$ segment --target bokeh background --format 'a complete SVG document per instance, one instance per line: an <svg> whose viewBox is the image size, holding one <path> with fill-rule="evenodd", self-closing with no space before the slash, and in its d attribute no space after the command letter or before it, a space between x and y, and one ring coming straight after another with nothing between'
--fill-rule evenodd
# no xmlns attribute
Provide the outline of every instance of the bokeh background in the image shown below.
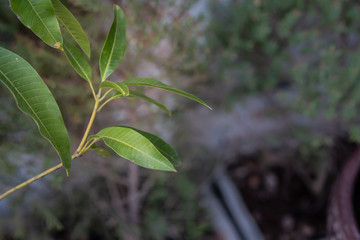
<svg viewBox="0 0 360 240"><path fill-rule="evenodd" d="M112 4L120 4L127 18L127 52L118 70L111 76L111 80L120 81L130 77L151 77L188 91L200 97L212 107L212 111L193 102L155 89L147 89L145 93L164 103L173 113L172 117L141 100L120 100L110 103L99 115L94 126L94 132L110 125L130 125L159 135L177 150L183 161L177 173L166 173L140 168L114 155L104 158L94 151L74 161L69 179L62 170L44 178L0 202L0 239L59 239L93 240L98 239L153 240L207 240L230 239L225 225L237 219L221 220L212 199L219 198L232 211L217 183L224 176L230 179L251 215L248 220L264 239L320 239L326 235L326 222L331 186L343 163L357 146L360 136L359 114L360 96L359 76L360 72L360 2L351 0L124 0L68 0L62 1L80 21L90 39L92 50L91 65L96 69L99 55L112 20ZM0 46L8 48L26 59L40 74L56 98L70 133L73 149L80 140L89 117L93 103L90 89L71 67L62 53L48 47L20 23L10 9L8 0L0 0ZM58 163L58 157L48 142L40 136L34 122L17 109L15 101L3 85L0 90L0 191L2 192Z"/></svg>

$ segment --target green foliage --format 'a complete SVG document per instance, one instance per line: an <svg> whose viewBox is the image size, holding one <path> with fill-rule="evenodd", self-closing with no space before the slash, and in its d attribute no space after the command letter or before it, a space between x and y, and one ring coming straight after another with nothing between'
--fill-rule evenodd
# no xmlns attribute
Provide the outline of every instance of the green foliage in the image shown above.
<svg viewBox="0 0 360 240"><path fill-rule="evenodd" d="M11 0L11 7L13 11L17 14L20 20L24 25L30 29L43 41L50 46L58 49L62 48L62 39L59 24L56 18L54 10L52 4L50 0Z"/></svg>
<svg viewBox="0 0 360 240"><path fill-rule="evenodd" d="M309 2L304 0L276 1L258 1L248 0L242 1L233 0L225 2L212 1L208 26L206 30L207 41L206 46L209 50L207 57L209 76L215 83L221 79L232 85L231 93L235 94L239 92L246 93L256 91L270 91L280 86L293 86L295 77L291 71L299 62L312 64L314 59L322 58L319 52L326 50L328 45L342 46L342 50L347 51L347 42L353 36L353 32L358 26L357 17L352 13L359 9L360 5L347 0L326 1L318 0Z"/></svg>
<svg viewBox="0 0 360 240"><path fill-rule="evenodd" d="M71 13L60 1L61 0L51 0L55 11L56 16L59 21L60 24L66 27L66 28L69 32L73 38L79 45L81 49L85 52L88 57L90 57L90 46L89 41L79 22L77 20Z"/></svg>
<svg viewBox="0 0 360 240"><path fill-rule="evenodd" d="M168 154L164 155L158 150L157 146L153 144L153 142L146 138L146 136L135 130L131 128L125 127L109 127L104 129L97 133L94 137L95 141L98 138L103 140L107 146L114 150L117 154L143 167L152 169L168 171L175 171L171 163L165 156L168 155L172 156L172 153L170 151ZM167 149L162 148L163 152Z"/></svg>
<svg viewBox="0 0 360 240"><path fill-rule="evenodd" d="M116 83L109 81L106 80L101 83L100 88L108 88L119 91L123 96L128 96L129 94L129 90L127 86L123 83L119 82Z"/></svg>
<svg viewBox="0 0 360 240"><path fill-rule="evenodd" d="M124 84L129 85L141 85L153 87L162 89L178 94L198 102L199 103L211 109L211 107L209 106L202 100L193 95L178 89L174 88L163 83L157 80L148 78L135 78L133 79L129 79L123 82Z"/></svg>
<svg viewBox="0 0 360 240"><path fill-rule="evenodd" d="M64 51L67 58L69 62L73 67L78 74L83 78L91 85L92 85L91 78L92 80L92 71L90 66L86 59L78 48L73 44L65 39L64 44Z"/></svg>
<svg viewBox="0 0 360 240"><path fill-rule="evenodd" d="M19 56L5 49L0 48L0 80L11 92L15 98L20 109L32 117L37 124L42 135L49 140L56 150L61 158L64 167L69 171L71 164L70 144L68 134L58 106L50 91L35 70L23 59Z"/></svg>
<svg viewBox="0 0 360 240"><path fill-rule="evenodd" d="M359 132L356 130L359 123L359 119L357 114L357 110L360 105L360 98L358 97L360 92L360 85L357 83L360 76L360 67L359 63L360 49L356 51L350 52L332 47L322 51L320 60L309 63L298 64L294 70L296 73L294 74L296 83L301 91L297 103L298 108L310 116L317 116L321 110L328 121L336 121L343 130L348 131L350 136L354 141L358 141Z"/></svg>
<svg viewBox="0 0 360 240"><path fill-rule="evenodd" d="M105 149L96 145L97 144L92 144L90 148L90 150L94 150L100 155L104 157L110 157L111 155L112 154Z"/></svg>
<svg viewBox="0 0 360 240"><path fill-rule="evenodd" d="M136 129L133 128L131 129L139 133L149 140L157 149L160 153L168 159L174 166L178 166L181 164L181 160L176 151L168 144L160 138L157 136L150 133L146 132Z"/></svg>
<svg viewBox="0 0 360 240"><path fill-rule="evenodd" d="M99 61L101 76L101 80L104 81L107 79L110 74L112 74L119 65L125 53L126 45L126 24L125 17L122 11L119 6L114 6L114 20L111 27L106 39L100 58L100 63Z"/></svg>
<svg viewBox="0 0 360 240"><path fill-rule="evenodd" d="M172 181L168 181L165 177L159 176L154 187L149 194L148 194L144 211L144 231L148 239L163 239L168 235L175 237L173 238L198 239L207 239L203 238L210 230L210 226L207 214L201 210L199 202L197 199L199 193L195 184L191 181L190 174L182 172L175 176Z"/></svg>
<svg viewBox="0 0 360 240"><path fill-rule="evenodd" d="M210 70L213 75L213 79L227 78L236 81L235 90L238 89L242 92L251 91L262 91L271 89L275 87L281 79L285 77L283 69L287 55L285 51L287 44L284 38L288 37L287 33L291 30L299 16L294 12L282 10L285 4L276 4L275 1L258 1L246 0L240 3L236 1L230 1L230 3L218 3L213 1L211 7L212 16L207 30L209 50L217 57L213 60L219 65L214 69ZM295 1L288 1L287 5Z"/></svg>
<svg viewBox="0 0 360 240"><path fill-rule="evenodd" d="M91 149L99 150L100 148L94 145L96 141L101 140L119 155L139 165L147 168L168 171L175 171L171 161L178 165L179 159L175 151L161 139L151 134L127 127L108 127L100 131L96 135L88 137L96 116L100 109L113 99L120 98L116 95L106 98L109 93L114 90L124 97L130 97L138 96L167 110L163 105L137 93L133 95L126 85L145 85L164 89L182 95L209 107L201 100L193 95L169 86L153 79L131 79L124 82L115 83L106 80L118 67L124 55L126 46L126 26L124 14L119 6L114 5L114 19L100 56L99 65L101 76L100 86L96 94L92 81L92 71L88 61L77 47L73 44L60 32L59 23L63 25L87 56L90 56L89 41L77 20L59 0L37 0L17 1L13 0L11 6L14 12L18 14L21 21L25 24L47 44L65 51L66 56L71 65L79 75L87 81L92 92L95 102L91 117L82 139L75 153L71 157L69 139L60 111L51 93L35 70L24 60L10 51L0 48L0 78L13 94L21 110L33 117L39 127L41 134L50 141L61 157L62 164L69 173L72 160L82 155ZM46 175L62 165L58 165L42 173ZM31 183L38 178L36 177L24 183L21 187ZM12 192L11 190L0 196L0 200ZM102 93L102 88L110 88L108 92ZM59 35L55 34L59 29Z"/></svg>
<svg viewBox="0 0 360 240"><path fill-rule="evenodd" d="M359 92L359 61L360 51L357 30L359 26L359 15L354 13L360 11L360 4L354 1L344 0L325 1L321 0L310 1L302 0L278 1L257 1L249 0L239 1L212 1L209 22L206 31L207 41L205 45L209 50L209 54L205 54L207 61L208 78L212 80L212 84L218 84L217 88L228 88L226 95L228 100L254 92L264 92L271 93L285 88L294 91L295 101L290 107L313 118L321 118L328 123L336 125L338 135L347 131L353 140L360 139L357 135L357 127L359 120L357 110L360 105Z"/></svg>

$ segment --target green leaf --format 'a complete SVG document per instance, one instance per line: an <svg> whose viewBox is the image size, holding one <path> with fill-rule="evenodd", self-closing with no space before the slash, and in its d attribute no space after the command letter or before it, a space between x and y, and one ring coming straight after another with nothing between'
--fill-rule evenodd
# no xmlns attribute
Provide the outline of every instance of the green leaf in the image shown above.
<svg viewBox="0 0 360 240"><path fill-rule="evenodd" d="M90 85L92 84L91 80L92 72L91 68L86 59L79 49L73 44L72 43L65 40L64 41L64 51L67 58L70 63L79 75L87 81L88 81Z"/></svg>
<svg viewBox="0 0 360 240"><path fill-rule="evenodd" d="M110 74L112 74L119 65L124 55L126 47L126 22L125 17L120 7L114 4L114 19L101 53L99 65L100 65L101 79L103 82L107 79Z"/></svg>
<svg viewBox="0 0 360 240"><path fill-rule="evenodd" d="M85 53L89 58L90 56L90 46L89 41L79 22L77 20L72 14L60 1L61 0L51 0L52 4L54 8L55 14L60 23L61 24L66 27L70 34L73 38L79 45L80 47Z"/></svg>
<svg viewBox="0 0 360 240"><path fill-rule="evenodd" d="M118 91L119 91L122 96L127 96L129 95L129 91L128 87L124 84L120 82L115 83L113 82L109 81L105 80L107 81L102 82L100 87L103 88L109 88L114 89Z"/></svg>
<svg viewBox="0 0 360 240"><path fill-rule="evenodd" d="M158 149L160 153L164 156L175 166L180 166L181 164L181 160L176 151L168 144L163 140L157 136L153 134L137 129L133 128L130 129L132 129L143 135L145 137Z"/></svg>
<svg viewBox="0 0 360 240"><path fill-rule="evenodd" d="M133 97L142 99L157 106L161 109L165 111L170 117L172 113L171 112L167 107L153 99L139 92L135 91L131 91L131 94L128 95L128 97ZM112 98L115 98L122 97L120 93L116 93Z"/></svg>
<svg viewBox="0 0 360 240"><path fill-rule="evenodd" d="M35 121L38 126L40 133L52 144L59 155L63 165L68 172L71 166L71 159L69 137L61 114L58 106L50 91L32 66L19 56L3 48L0 48L0 80L11 92L15 98L18 106L23 112L31 116Z"/></svg>
<svg viewBox="0 0 360 240"><path fill-rule="evenodd" d="M129 79L123 82L124 84L129 85L143 85L158 88L166 90L183 96L193 100L209 108L209 109L213 109L211 107L207 105L204 101L193 95L184 91L174 88L157 80L150 78L132 78L134 79Z"/></svg>
<svg viewBox="0 0 360 240"><path fill-rule="evenodd" d="M90 150L94 150L100 155L104 157L108 157L112 155L105 149L100 147L95 144L92 144L90 148Z"/></svg>
<svg viewBox="0 0 360 240"><path fill-rule="evenodd" d="M14 12L25 26L29 28L41 39L50 46L58 49L62 49L62 38L60 29L59 24L56 18L54 10L50 0L10 0L11 7Z"/></svg>
<svg viewBox="0 0 360 240"><path fill-rule="evenodd" d="M105 143L108 146L112 149L119 155L124 158L129 160L141 166L146 168L159 170L170 171L176 171L168 159L160 153L158 149L143 135L133 129L126 127L109 127L100 131L96 136L102 139Z"/></svg>

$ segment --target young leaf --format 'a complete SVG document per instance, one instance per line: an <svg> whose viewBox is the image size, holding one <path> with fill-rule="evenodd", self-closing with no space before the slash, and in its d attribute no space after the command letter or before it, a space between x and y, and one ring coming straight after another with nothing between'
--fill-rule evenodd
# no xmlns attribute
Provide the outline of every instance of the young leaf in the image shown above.
<svg viewBox="0 0 360 240"><path fill-rule="evenodd" d="M62 38L60 28L54 12L54 10L50 0L10 0L11 6L12 9L19 19L25 26L29 28L43 41L50 46L58 49L62 49Z"/></svg>
<svg viewBox="0 0 360 240"><path fill-rule="evenodd" d="M92 73L91 68L86 59L79 49L73 44L72 43L65 40L64 41L64 51L67 58L70 63L79 75L87 81L88 81L91 86L91 77Z"/></svg>
<svg viewBox="0 0 360 240"><path fill-rule="evenodd" d="M158 88L166 90L183 96L193 100L211 109L211 107L207 105L204 101L193 95L184 91L174 88L157 80L150 78L132 78L134 79L129 79L123 82L124 84L129 85L143 85Z"/></svg>
<svg viewBox="0 0 360 240"><path fill-rule="evenodd" d="M102 51L99 62L101 75L101 80L105 81L110 74L112 74L119 65L124 55L126 47L126 22L125 17L120 7L114 4L114 19L112 25L108 34L104 45Z"/></svg>
<svg viewBox="0 0 360 240"><path fill-rule="evenodd" d="M178 166L181 164L181 160L176 151L168 144L163 140L157 136L150 133L139 130L140 129L130 128L132 129L143 135L145 137L158 149L160 153L168 159L174 166Z"/></svg>
<svg viewBox="0 0 360 240"><path fill-rule="evenodd" d="M170 117L172 115L171 111L162 104L151 98L139 92L135 91L131 91L131 95L130 93L128 97L133 97L142 99L157 106L161 109L165 111ZM122 96L120 95L122 94L118 93L111 98L117 98Z"/></svg>
<svg viewBox="0 0 360 240"><path fill-rule="evenodd" d="M168 171L176 171L168 159L160 153L158 149L145 137L141 134L134 130L130 128L124 127L109 127L102 130L95 135L102 139L105 143L108 146L115 151L118 155L135 163L146 168Z"/></svg>
<svg viewBox="0 0 360 240"><path fill-rule="evenodd" d="M100 87L103 88L109 88L114 89L120 92L123 96L127 96L129 95L129 91L128 87L124 84L120 82L115 83L110 81L105 80L107 81L102 82Z"/></svg>
<svg viewBox="0 0 360 240"><path fill-rule="evenodd" d="M0 47L0 80L11 92L15 98L18 106L23 112L31 116L35 121L38 126L40 133L53 145L60 157L63 165L69 172L71 165L71 159L69 137L61 114L57 104L51 93L43 81L31 65L19 56L5 49Z"/></svg>
<svg viewBox="0 0 360 240"><path fill-rule="evenodd" d="M79 22L77 20L71 13L60 1L61 0L51 0L52 4L54 8L55 14L57 18L62 25L66 27L70 34L73 38L79 45L80 47L85 53L89 58L90 56L90 46L89 41Z"/></svg>

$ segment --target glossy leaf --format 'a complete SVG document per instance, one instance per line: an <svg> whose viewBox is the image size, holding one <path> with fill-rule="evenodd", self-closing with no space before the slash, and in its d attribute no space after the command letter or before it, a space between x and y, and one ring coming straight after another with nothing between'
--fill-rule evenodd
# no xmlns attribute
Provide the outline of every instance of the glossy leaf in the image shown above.
<svg viewBox="0 0 360 240"><path fill-rule="evenodd" d="M100 58L100 63L99 61L101 76L101 80L104 81L107 79L110 74L112 74L119 65L124 55L126 47L126 22L124 14L119 6L115 5L114 8L114 19L111 27L108 34L104 45L102 51Z"/></svg>
<svg viewBox="0 0 360 240"><path fill-rule="evenodd" d="M120 92L120 94L124 96L128 96L129 95L129 91L128 87L124 84L120 82L114 83L116 82L107 81L103 81L105 82L102 82L100 87L103 88L107 88L114 89Z"/></svg>
<svg viewBox="0 0 360 240"><path fill-rule="evenodd" d="M153 87L162 89L178 94L193 100L211 109L211 107L207 105L204 101L193 95L184 91L174 88L157 80L150 78L132 78L134 79L129 79L123 82L124 84L129 85L141 85Z"/></svg>
<svg viewBox="0 0 360 240"><path fill-rule="evenodd" d="M158 149L160 153L168 159L173 165L178 166L181 164L181 160L176 151L168 144L163 140L157 136L153 134L139 130L140 129L130 128L132 129L143 135L145 137Z"/></svg>
<svg viewBox="0 0 360 240"><path fill-rule="evenodd" d="M19 56L3 48L0 48L0 80L11 92L15 98L18 106L23 112L31 116L35 121L38 126L40 132L54 147L58 153L62 161L63 166L69 171L71 164L70 144L68 134L61 114L58 106L50 91L32 66Z"/></svg>
<svg viewBox="0 0 360 240"><path fill-rule="evenodd" d="M156 147L143 135L131 128L125 127L109 127L102 130L96 134L97 137L102 139L105 143L108 146L112 149L119 155L124 158L129 160L141 166L146 168L159 170L170 171L175 171L175 170L170 161L166 157L162 155Z"/></svg>
<svg viewBox="0 0 360 240"><path fill-rule="evenodd" d="M92 70L85 57L77 47L73 44L72 43L65 40L64 43L64 51L67 58L70 63L79 75L87 81L88 81L91 86L91 82Z"/></svg>
<svg viewBox="0 0 360 240"><path fill-rule="evenodd" d="M59 24L56 18L54 10L52 4L50 0L10 0L12 10L16 13L19 19L25 26L29 28L41 39L50 46L58 49L62 49L62 38L60 29Z"/></svg>
<svg viewBox="0 0 360 240"><path fill-rule="evenodd" d="M135 91L131 91L131 93L127 96L130 97L139 98L144 100L159 107L159 108L163 110L170 116L172 115L171 111L165 106L157 101L139 92ZM123 97L122 94L118 93L112 97L113 99L121 97Z"/></svg>
<svg viewBox="0 0 360 240"><path fill-rule="evenodd" d="M72 14L60 1L61 0L51 0L52 4L54 8L55 14L61 25L65 26L68 31L75 41L79 44L80 48L84 51L87 56L90 57L90 46L89 41L85 33L80 24L77 20Z"/></svg>

